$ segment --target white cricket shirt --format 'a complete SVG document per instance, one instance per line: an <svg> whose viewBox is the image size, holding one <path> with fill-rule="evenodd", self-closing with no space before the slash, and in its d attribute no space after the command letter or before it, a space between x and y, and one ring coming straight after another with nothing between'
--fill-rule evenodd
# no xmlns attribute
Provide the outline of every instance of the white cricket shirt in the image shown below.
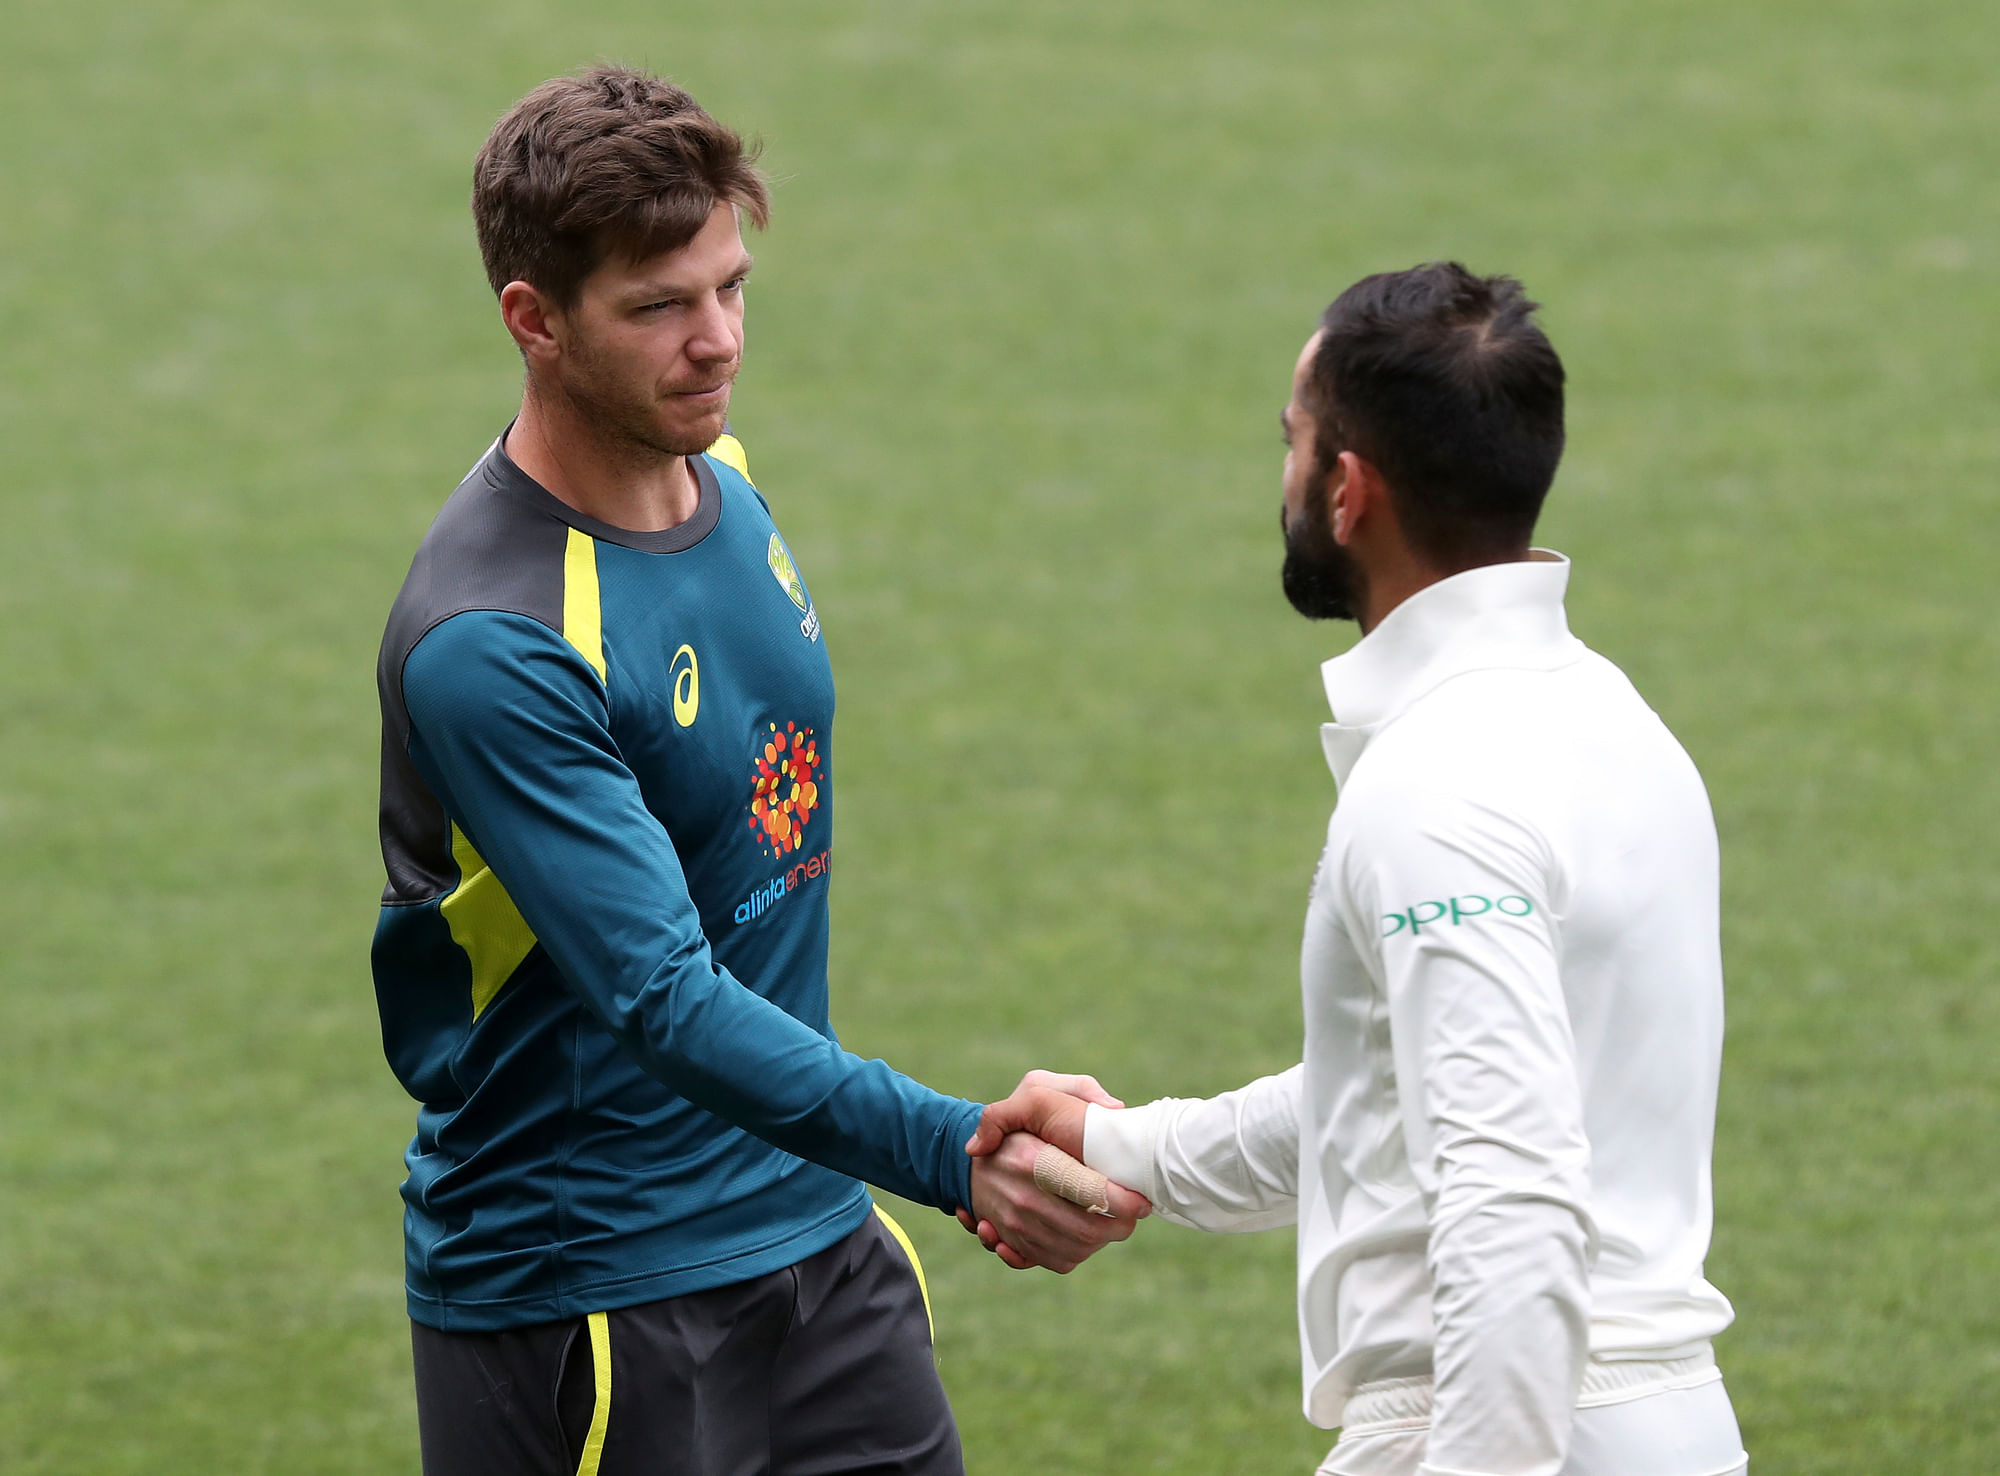
<svg viewBox="0 0 2000 1476"><path fill-rule="evenodd" d="M1307 911L1301 961L1305 1038L1302 1064L1214 1099L1087 1112L1088 1163L1145 1194L1166 1218L1217 1231L1298 1223L1298 1304L1307 1418L1335 1427L1355 1390L1387 1380L1435 1378L1425 1472L1555 1476L1588 1365L1615 1384L1618 1364L1696 1358L1733 1316L1728 1301L1702 1278L1711 1225L1710 1161L1723 1025L1716 834L1704 787L1690 759L1620 671L1569 633L1563 606L1569 562L1539 549L1529 560L1461 572L1410 597L1322 674L1335 719L1321 734L1339 794Z"/></svg>

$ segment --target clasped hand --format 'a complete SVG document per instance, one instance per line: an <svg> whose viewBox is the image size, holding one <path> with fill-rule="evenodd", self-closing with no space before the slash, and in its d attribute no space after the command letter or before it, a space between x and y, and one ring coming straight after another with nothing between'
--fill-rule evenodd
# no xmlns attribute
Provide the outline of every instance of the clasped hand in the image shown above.
<svg viewBox="0 0 2000 1476"><path fill-rule="evenodd" d="M1092 1076L1030 1071L1009 1098L987 1105L967 1150L972 1156L972 1208L957 1211L961 1223L1014 1270L1039 1266L1064 1275L1108 1243L1125 1240L1152 1208L1144 1197L1114 1183L1109 1189L1110 1217L1094 1214L1045 1193L1033 1183L1033 1162L1043 1143L1050 1143L1081 1160L1086 1103L1123 1108Z"/></svg>

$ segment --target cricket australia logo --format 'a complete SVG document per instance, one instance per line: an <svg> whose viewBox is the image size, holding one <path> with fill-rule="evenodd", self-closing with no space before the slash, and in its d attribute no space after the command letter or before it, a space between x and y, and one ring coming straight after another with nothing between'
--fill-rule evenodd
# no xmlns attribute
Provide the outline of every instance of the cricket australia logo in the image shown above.
<svg viewBox="0 0 2000 1476"><path fill-rule="evenodd" d="M817 641L820 630L819 620L791 556L779 534L773 531L767 549L767 562L775 579L791 600L805 615L800 624L801 633L809 640Z"/></svg>

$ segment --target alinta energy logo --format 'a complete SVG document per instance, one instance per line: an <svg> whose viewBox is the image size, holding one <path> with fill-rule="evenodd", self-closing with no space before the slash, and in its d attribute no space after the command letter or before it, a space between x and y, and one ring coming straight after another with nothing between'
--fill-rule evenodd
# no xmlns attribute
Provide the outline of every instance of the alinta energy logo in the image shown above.
<svg viewBox="0 0 2000 1476"><path fill-rule="evenodd" d="M825 774L825 761L818 749L815 731L789 722L781 729L771 722L764 745L753 761L754 781L747 825L756 834L762 854L778 861L802 853L808 827L821 802L820 784ZM818 854L800 859L753 892L734 912L739 924L761 915L804 881L816 878L830 870L830 852L823 848Z"/></svg>

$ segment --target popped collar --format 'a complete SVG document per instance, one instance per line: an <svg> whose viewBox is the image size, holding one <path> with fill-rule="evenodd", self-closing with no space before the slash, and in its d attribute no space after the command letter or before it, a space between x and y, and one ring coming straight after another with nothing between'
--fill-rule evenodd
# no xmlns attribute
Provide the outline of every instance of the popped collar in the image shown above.
<svg viewBox="0 0 2000 1476"><path fill-rule="evenodd" d="M1527 560L1483 566L1459 573L1426 587L1402 602L1350 650L1321 664L1322 683L1335 721L1321 725L1322 749L1337 784L1343 784L1375 732L1443 683L1469 671L1504 668L1553 670L1580 660L1588 650L1569 630L1564 607L1571 562L1555 550L1533 549Z"/></svg>

